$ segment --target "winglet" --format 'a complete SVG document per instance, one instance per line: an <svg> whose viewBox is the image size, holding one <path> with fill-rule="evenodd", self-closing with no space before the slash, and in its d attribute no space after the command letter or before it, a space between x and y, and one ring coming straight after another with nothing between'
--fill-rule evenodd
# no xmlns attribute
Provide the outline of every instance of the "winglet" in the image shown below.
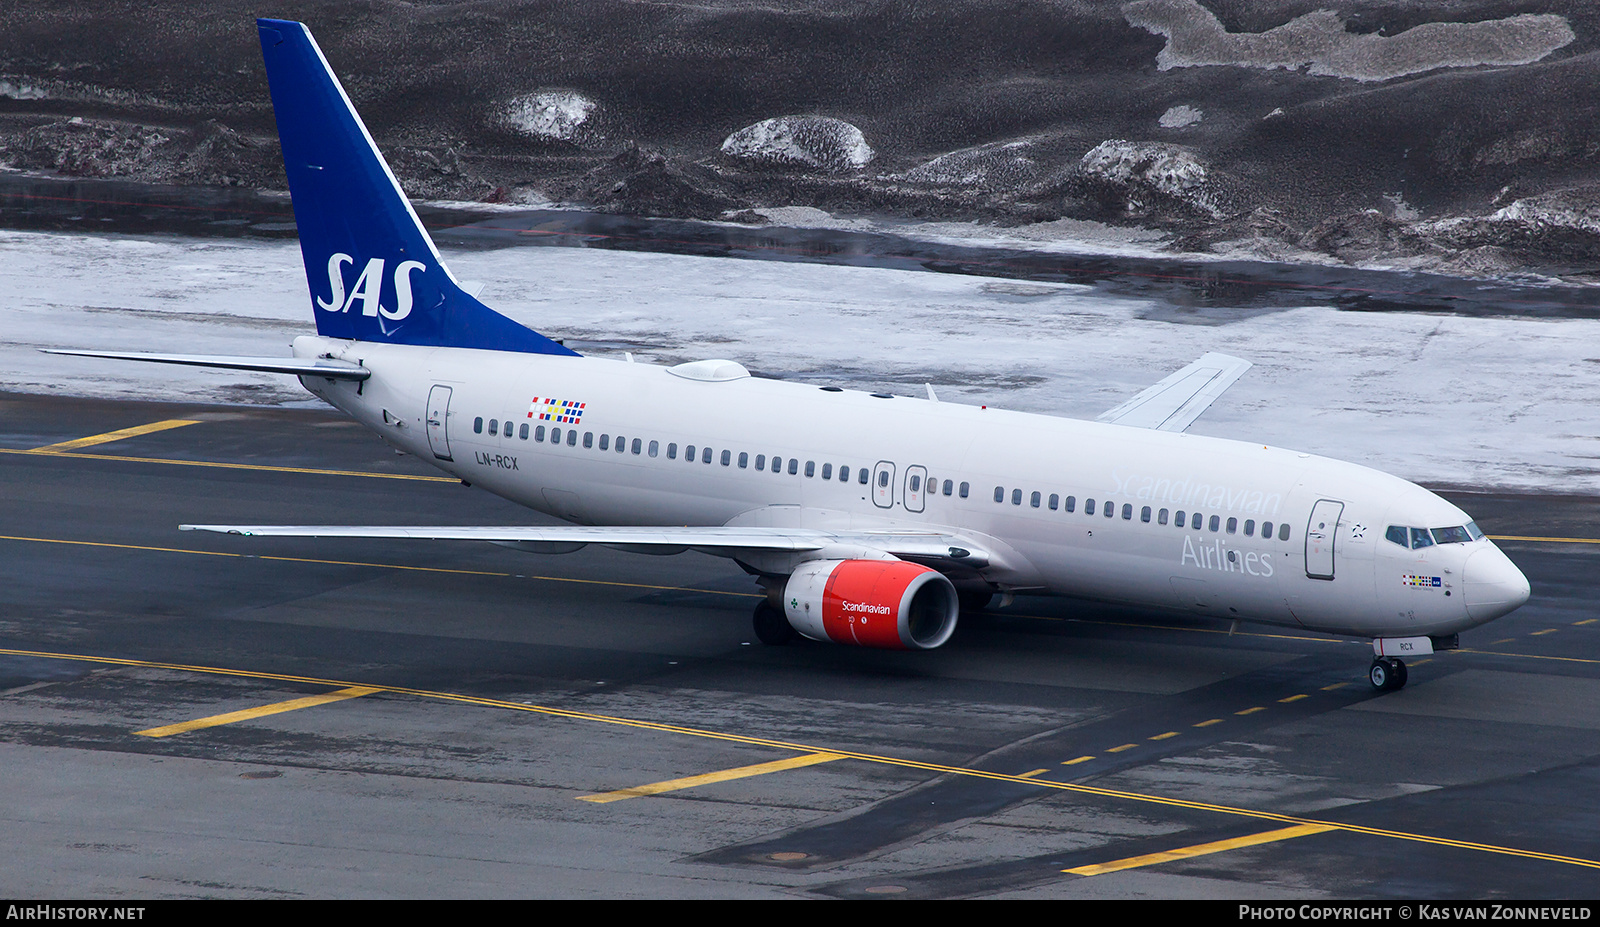
<svg viewBox="0 0 1600 927"><path fill-rule="evenodd" d="M1172 432L1183 432L1252 365L1249 361L1209 351L1196 361L1141 392L1137 396L1097 417L1097 421Z"/></svg>
<svg viewBox="0 0 1600 927"><path fill-rule="evenodd" d="M299 22L258 19L259 32L318 331L323 336L378 342L568 355L577 353L493 311L463 290L447 268L308 29Z"/></svg>

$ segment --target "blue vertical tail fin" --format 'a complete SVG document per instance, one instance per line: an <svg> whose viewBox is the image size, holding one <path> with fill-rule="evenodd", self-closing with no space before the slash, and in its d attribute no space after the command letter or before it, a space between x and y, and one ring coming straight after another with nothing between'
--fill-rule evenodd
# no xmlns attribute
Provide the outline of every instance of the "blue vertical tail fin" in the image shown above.
<svg viewBox="0 0 1600 927"><path fill-rule="evenodd" d="M488 308L461 288L447 268L308 29L299 22L261 19L257 22L318 332L324 336L375 342L570 355L577 353Z"/></svg>

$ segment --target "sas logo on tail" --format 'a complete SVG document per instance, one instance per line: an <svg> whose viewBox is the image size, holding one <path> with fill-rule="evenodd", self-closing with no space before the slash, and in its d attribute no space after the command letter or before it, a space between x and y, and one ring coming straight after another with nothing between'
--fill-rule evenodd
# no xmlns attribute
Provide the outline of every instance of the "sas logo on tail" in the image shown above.
<svg viewBox="0 0 1600 927"><path fill-rule="evenodd" d="M343 272L343 265L353 265L354 260L349 254L335 253L329 258L327 266L331 299L325 301L319 297L314 300L320 309L331 312L347 312L359 301L362 316L380 317L392 321L404 320L410 313L413 303L411 273L427 268L423 263L415 261L403 261L395 267L393 273L393 290L396 298L395 307L391 309L382 303L385 263L385 258L373 258L369 260L347 293Z"/></svg>

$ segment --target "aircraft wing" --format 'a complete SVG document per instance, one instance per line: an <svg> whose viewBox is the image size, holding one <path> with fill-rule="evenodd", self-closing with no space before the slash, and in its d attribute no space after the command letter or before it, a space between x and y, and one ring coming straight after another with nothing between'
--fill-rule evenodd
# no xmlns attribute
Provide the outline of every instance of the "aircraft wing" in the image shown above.
<svg viewBox="0 0 1600 927"><path fill-rule="evenodd" d="M1141 392L1137 396L1097 417L1096 421L1173 432L1183 432L1252 365L1249 361L1209 351L1196 361Z"/></svg>
<svg viewBox="0 0 1600 927"><path fill-rule="evenodd" d="M690 548L719 553L747 550L790 552L822 551L835 546L865 547L909 559L958 561L975 567L988 562L988 553L959 536L938 532L882 530L833 531L817 529L754 527L683 527L525 526L488 527L478 526L268 526L180 525L180 529L263 537L365 538L484 541L534 551L558 552L591 543L643 553L668 553Z"/></svg>

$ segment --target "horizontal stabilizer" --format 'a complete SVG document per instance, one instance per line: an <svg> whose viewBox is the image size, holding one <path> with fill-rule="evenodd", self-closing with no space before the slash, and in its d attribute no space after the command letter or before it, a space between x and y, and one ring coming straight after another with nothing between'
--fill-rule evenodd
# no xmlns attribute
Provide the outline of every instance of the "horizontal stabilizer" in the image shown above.
<svg viewBox="0 0 1600 927"><path fill-rule="evenodd" d="M293 358L259 357L219 355L197 355L77 350L69 349L40 349L43 353L194 366L245 370L344 380L363 381L371 377L371 371L359 365L333 359L321 359L309 360Z"/></svg>
<svg viewBox="0 0 1600 927"><path fill-rule="evenodd" d="M1247 361L1219 353L1209 352L1191 364L1143 391L1133 398L1096 418L1099 422L1173 432L1183 432L1253 364Z"/></svg>

